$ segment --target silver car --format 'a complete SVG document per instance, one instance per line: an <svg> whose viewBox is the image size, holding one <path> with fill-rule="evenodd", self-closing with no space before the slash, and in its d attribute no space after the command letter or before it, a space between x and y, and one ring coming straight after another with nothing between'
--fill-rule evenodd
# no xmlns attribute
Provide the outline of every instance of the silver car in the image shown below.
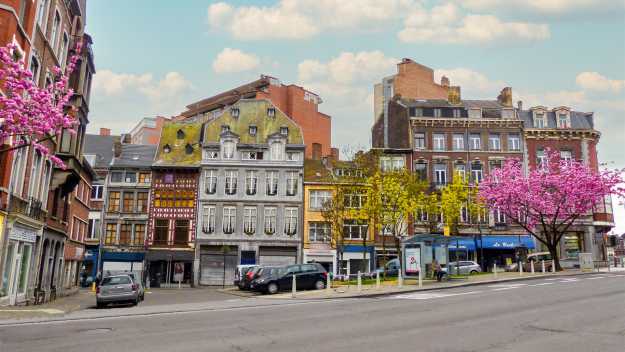
<svg viewBox="0 0 625 352"><path fill-rule="evenodd" d="M117 275L105 277L102 280L96 291L96 298L97 308L101 308L111 303L132 303L134 306L144 299L144 290L140 282L134 279L134 276L126 274L124 275Z"/></svg>
<svg viewBox="0 0 625 352"><path fill-rule="evenodd" d="M476 274L482 272L480 265L473 261L460 261L458 262L452 262L448 263L446 267L449 274L453 275L457 275L459 270L459 275Z"/></svg>

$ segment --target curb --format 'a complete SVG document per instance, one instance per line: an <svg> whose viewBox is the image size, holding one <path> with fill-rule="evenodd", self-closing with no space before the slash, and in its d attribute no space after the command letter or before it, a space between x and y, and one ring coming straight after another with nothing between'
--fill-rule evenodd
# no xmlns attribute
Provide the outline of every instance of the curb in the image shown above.
<svg viewBox="0 0 625 352"><path fill-rule="evenodd" d="M522 281L544 278L562 278L575 276L590 275L607 274L602 272L581 272L577 273L572 273L568 274L564 273L560 274L553 274L530 276L501 279L475 282L468 282L436 287L424 287L398 291L357 294L352 294L344 296L326 297L313 297L309 298L301 297L275 297L276 299L307 300L321 300L344 299L372 298L388 296L399 294L427 291L444 290L465 287L478 286L499 283Z"/></svg>

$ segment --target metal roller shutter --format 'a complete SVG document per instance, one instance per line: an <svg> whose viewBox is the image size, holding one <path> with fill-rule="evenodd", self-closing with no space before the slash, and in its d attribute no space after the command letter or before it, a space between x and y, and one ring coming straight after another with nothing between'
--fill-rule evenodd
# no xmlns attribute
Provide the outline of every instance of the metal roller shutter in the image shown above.
<svg viewBox="0 0 625 352"><path fill-rule="evenodd" d="M297 248L293 247L260 247L259 252L259 261L260 265L277 266L281 266L285 265L296 264L297 252Z"/></svg>
<svg viewBox="0 0 625 352"><path fill-rule="evenodd" d="M232 285L234 280L234 275L237 264L237 255L221 255L205 254L200 256L200 285Z"/></svg>

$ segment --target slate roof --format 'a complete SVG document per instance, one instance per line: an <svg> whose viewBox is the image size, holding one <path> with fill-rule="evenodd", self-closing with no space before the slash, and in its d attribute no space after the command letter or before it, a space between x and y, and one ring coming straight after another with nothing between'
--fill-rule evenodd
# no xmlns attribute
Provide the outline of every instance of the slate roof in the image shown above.
<svg viewBox="0 0 625 352"><path fill-rule="evenodd" d="M201 122L192 121L188 122L178 121L172 121L164 124L162 129L156 156L153 166L170 167L199 167L202 155L202 152L199 144L202 128ZM182 131L183 139L178 138L178 131ZM189 154L187 150L187 145L191 147ZM166 152L166 146L170 148Z"/></svg>
<svg viewBox="0 0 625 352"><path fill-rule="evenodd" d="M121 151L120 157L114 158L111 166L115 168L127 167L140 168L149 168L154 161L157 146L153 145L122 144Z"/></svg>
<svg viewBox="0 0 625 352"><path fill-rule="evenodd" d="M96 160L95 165L91 165L93 169L105 168L109 167L114 156L114 144L121 138L118 136L103 136L96 134L86 134L85 137L84 149L83 154L89 154L96 155Z"/></svg>
<svg viewBox="0 0 625 352"><path fill-rule="evenodd" d="M501 109L505 107L496 100L461 100L461 104L450 104L447 100L443 99L401 99L401 103L406 106L411 107L430 107L434 108L447 107L454 108L462 107L467 109L471 108L494 109Z"/></svg>
<svg viewBox="0 0 625 352"><path fill-rule="evenodd" d="M203 139L204 143L219 143L222 133L222 126L226 125L229 126L229 133L238 137L240 144L257 145L266 145L269 137L280 133L280 127L288 127L287 145L294 146L299 146L304 145L303 135L299 126L284 113L272 104L269 100L263 99L242 99L233 105L220 116L206 123L204 129L204 134ZM267 114L267 109L271 107L275 108L275 116L270 118ZM256 126L257 131L255 135L250 135L249 130L250 126ZM235 108L239 108L239 113L238 117L233 117L231 111Z"/></svg>
<svg viewBox="0 0 625 352"><path fill-rule="evenodd" d="M571 129L594 129L594 118L593 113L580 112L576 111L570 111ZM535 128L533 125L533 115L532 110L517 110L519 117L523 122L525 128ZM544 111L547 118L547 124L546 129L553 129L557 128L556 112L552 111Z"/></svg>

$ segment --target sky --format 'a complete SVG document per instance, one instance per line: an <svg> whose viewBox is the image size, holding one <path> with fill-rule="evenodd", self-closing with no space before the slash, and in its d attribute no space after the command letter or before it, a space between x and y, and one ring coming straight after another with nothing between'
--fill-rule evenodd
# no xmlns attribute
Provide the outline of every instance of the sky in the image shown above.
<svg viewBox="0 0 625 352"><path fill-rule="evenodd" d="M514 101L522 100L525 107L540 105L549 107L568 106L575 110L595 113L595 126L602 134L599 146L599 159L609 168L625 168L625 155L622 151L625 134L625 0L292 0L238 1L92 0L88 2L87 30L93 37L96 68L91 100L89 133L97 133L100 127L111 128L114 133L128 132L142 117L177 115L190 103L256 79L262 74L278 77L283 83L300 85L320 95L323 100L319 110L332 116L334 146L369 147L373 114L373 84L396 72L396 62L407 57L434 69L436 78L446 74L454 85L461 85L464 99L494 99L503 87L512 86ZM625 206L614 203L617 233L625 233Z"/></svg>

